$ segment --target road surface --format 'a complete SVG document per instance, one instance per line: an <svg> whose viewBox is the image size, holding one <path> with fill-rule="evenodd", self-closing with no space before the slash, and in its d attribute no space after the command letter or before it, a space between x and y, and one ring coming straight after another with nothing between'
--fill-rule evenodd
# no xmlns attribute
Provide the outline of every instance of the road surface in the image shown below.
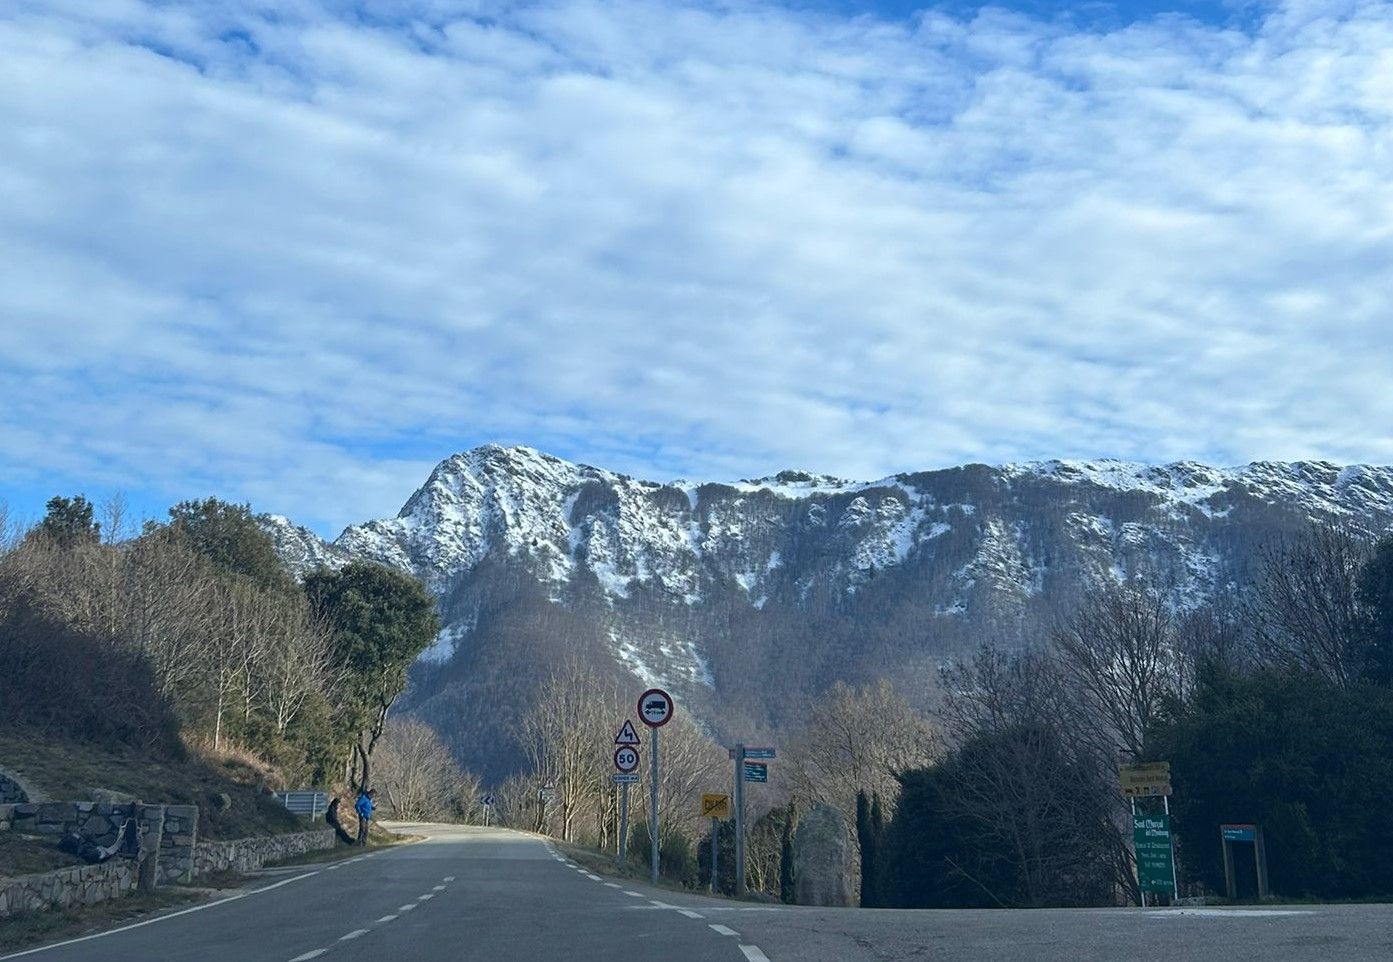
<svg viewBox="0 0 1393 962"><path fill-rule="evenodd" d="M411 826L428 840L381 851L345 862L278 871L225 899L163 916L112 933L7 956L38 962L340 962L473 962L610 962L891 962L927 960L1006 962L1161 960L1168 962L1305 962L1393 958L1393 906L1342 906L1252 910L859 911L753 905L680 894L602 878L571 864L538 838L504 831L452 826Z"/></svg>

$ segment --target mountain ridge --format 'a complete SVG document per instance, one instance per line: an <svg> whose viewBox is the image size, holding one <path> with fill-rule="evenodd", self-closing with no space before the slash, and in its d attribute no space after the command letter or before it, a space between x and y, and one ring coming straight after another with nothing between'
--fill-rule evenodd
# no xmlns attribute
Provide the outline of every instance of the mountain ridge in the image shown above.
<svg viewBox="0 0 1393 962"><path fill-rule="evenodd" d="M262 517L283 558L297 571L363 558L417 574L440 600L444 631L416 674L406 705L444 729L466 761L497 774L501 762L471 747L480 737L507 743L483 708L560 657L579 657L622 680L671 686L718 733L725 726L781 728L795 704L836 680L859 681L886 674L919 689L931 684L937 665L988 640L1024 645L1099 579L1144 577L1166 589L1177 609L1191 608L1250 584L1264 544L1316 521L1335 521L1376 535L1393 525L1393 467L1264 461L1220 469L1189 460L1160 465L1111 460L1051 460L992 466L977 464L856 481L797 471L732 482L646 481L521 447L486 445L442 460L395 517L351 525L330 543L282 518Z"/></svg>

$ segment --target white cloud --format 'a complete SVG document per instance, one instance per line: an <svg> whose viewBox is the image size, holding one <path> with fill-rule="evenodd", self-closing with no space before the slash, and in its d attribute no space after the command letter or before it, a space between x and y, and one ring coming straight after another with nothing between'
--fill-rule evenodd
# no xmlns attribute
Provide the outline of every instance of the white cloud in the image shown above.
<svg viewBox="0 0 1393 962"><path fill-rule="evenodd" d="M933 12L898 26L737 2L718 12L659 0L508 5L432 2L397 5L112 2L21 1L0 19L0 373L0 468L193 495L199 485L328 527L395 509L434 458L485 439L524 442L638 474L730 477L795 466L859 476L966 461L1081 454L1236 461L1261 457L1393 461L1389 263L1393 262L1393 7L1386 3L1288 3L1250 35L1171 17L1108 32L1078 32L990 9L968 21Z"/></svg>

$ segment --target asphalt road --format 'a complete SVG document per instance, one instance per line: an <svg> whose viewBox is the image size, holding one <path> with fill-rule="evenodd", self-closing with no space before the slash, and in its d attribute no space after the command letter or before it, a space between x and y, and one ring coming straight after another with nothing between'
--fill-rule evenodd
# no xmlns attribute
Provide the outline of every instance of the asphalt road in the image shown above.
<svg viewBox="0 0 1393 962"><path fill-rule="evenodd" d="M1344 906L1250 910L870 911L761 906L683 895L590 875L534 837L497 830L443 826L414 826L429 840L338 863L265 876L227 900L198 906L104 935L5 957L45 962L309 962L490 960L529 962L605 960L667 962L899 962L903 960L987 960L998 962L1137 960L1255 962L1393 959L1393 906Z"/></svg>

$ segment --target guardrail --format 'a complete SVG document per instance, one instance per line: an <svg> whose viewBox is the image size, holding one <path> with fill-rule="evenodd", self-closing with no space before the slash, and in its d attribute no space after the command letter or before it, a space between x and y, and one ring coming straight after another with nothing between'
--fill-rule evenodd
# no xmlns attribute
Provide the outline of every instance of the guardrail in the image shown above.
<svg viewBox="0 0 1393 962"><path fill-rule="evenodd" d="M276 796L289 811L295 814L315 819L322 813L327 811L328 803L327 794L323 792L303 790L297 791L275 792Z"/></svg>

